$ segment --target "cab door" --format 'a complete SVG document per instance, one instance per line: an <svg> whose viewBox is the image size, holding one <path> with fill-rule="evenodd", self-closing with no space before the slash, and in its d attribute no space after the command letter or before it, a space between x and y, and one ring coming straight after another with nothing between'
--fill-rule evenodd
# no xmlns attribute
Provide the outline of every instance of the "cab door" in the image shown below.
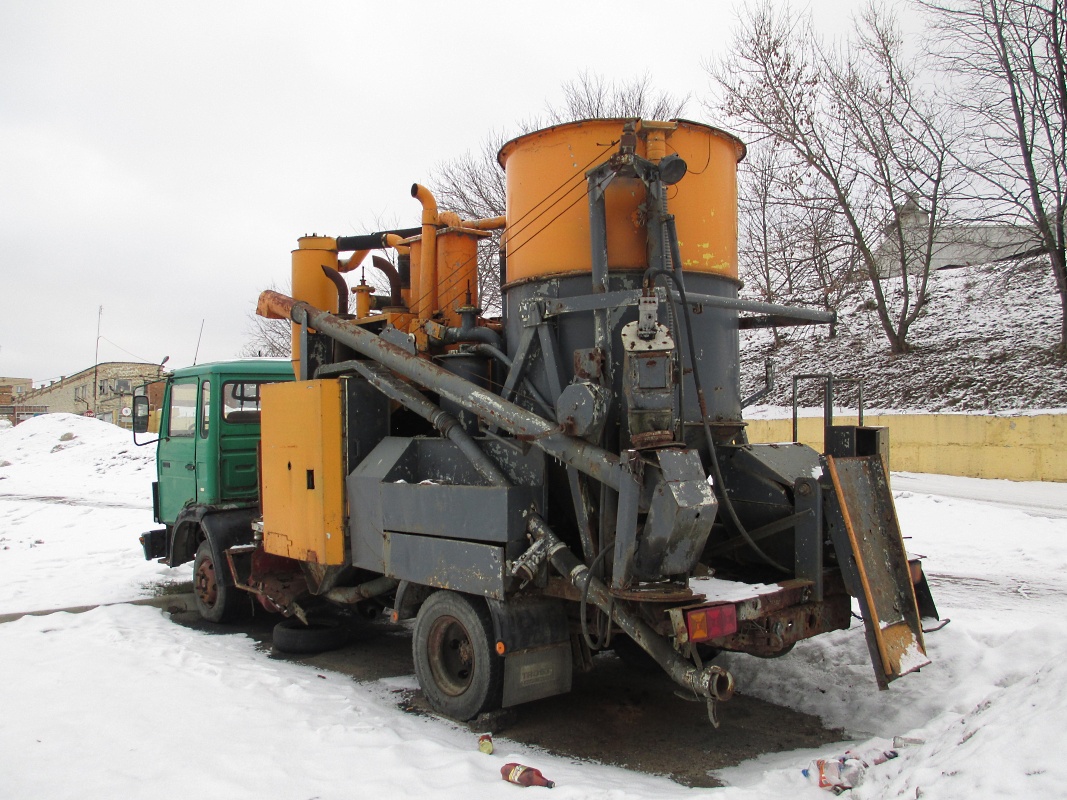
<svg viewBox="0 0 1067 800"><path fill-rule="evenodd" d="M182 508L197 497L197 466L196 462L199 421L200 382L197 377L176 379L169 388L157 453L160 521L167 525L173 524Z"/></svg>

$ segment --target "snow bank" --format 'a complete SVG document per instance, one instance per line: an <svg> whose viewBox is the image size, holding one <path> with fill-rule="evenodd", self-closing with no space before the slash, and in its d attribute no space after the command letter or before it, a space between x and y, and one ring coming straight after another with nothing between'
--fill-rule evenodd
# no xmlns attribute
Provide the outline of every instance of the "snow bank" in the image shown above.
<svg viewBox="0 0 1067 800"><path fill-rule="evenodd" d="M141 532L156 527L151 514L151 482L155 479L154 446L135 448L130 433L108 423L69 414L47 414L0 432L0 613L12 613L136 599L158 593L164 585L189 578L188 567L175 570L144 560L137 538Z"/></svg>
<svg viewBox="0 0 1067 800"><path fill-rule="evenodd" d="M136 448L130 432L109 423L72 414L56 413L34 417L17 426L0 430L0 497L18 493L39 496L60 496L70 499L87 499L142 508L151 504L150 484L155 478L155 444Z"/></svg>

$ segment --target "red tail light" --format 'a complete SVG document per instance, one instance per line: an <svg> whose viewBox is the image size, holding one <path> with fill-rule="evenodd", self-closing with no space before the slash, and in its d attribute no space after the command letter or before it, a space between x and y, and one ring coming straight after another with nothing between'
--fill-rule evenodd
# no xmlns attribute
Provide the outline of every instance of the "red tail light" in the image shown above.
<svg viewBox="0 0 1067 800"><path fill-rule="evenodd" d="M729 635L737 631L737 617L735 605L729 604L724 604L690 610L686 612L686 618L689 640L693 642L698 642Z"/></svg>

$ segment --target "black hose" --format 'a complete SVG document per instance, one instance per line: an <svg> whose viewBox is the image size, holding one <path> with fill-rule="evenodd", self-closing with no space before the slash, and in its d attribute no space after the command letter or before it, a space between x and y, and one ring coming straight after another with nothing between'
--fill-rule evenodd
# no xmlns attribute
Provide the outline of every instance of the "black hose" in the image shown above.
<svg viewBox="0 0 1067 800"><path fill-rule="evenodd" d="M389 261L379 256L374 255L372 259L373 266L383 273L386 277L390 285L390 305L394 307L399 307L403 306L402 290L402 282L401 277L396 267Z"/></svg>
<svg viewBox="0 0 1067 800"><path fill-rule="evenodd" d="M605 613L607 618L607 628L605 632L600 632L598 622L597 641L593 641L588 631L586 614L588 597L591 581L587 581L583 587L581 593L579 614L582 636L590 650L595 651L607 648L610 644L613 602ZM604 548L594 559L589 568L591 574L595 573L597 567L601 565L608 548Z"/></svg>
<svg viewBox="0 0 1067 800"><path fill-rule="evenodd" d="M338 252L381 249L386 249L385 238L388 234L393 234L405 238L422 234L422 227L382 231L370 234L336 237Z"/></svg>
<svg viewBox="0 0 1067 800"><path fill-rule="evenodd" d="M349 289L347 283L338 271L324 265L322 265L322 269L325 275L333 284L337 293L338 314L347 314L349 309Z"/></svg>

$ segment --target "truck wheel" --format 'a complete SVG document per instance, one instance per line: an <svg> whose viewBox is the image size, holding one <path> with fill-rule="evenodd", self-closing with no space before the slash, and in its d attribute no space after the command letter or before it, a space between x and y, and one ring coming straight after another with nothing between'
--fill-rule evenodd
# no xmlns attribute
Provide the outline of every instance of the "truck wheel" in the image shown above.
<svg viewBox="0 0 1067 800"><path fill-rule="evenodd" d="M349 633L343 620L335 617L322 616L310 618L307 625L295 618L287 618L276 624L273 631L273 647L279 652L296 655L313 654L338 649L348 643Z"/></svg>
<svg viewBox="0 0 1067 800"><path fill-rule="evenodd" d="M437 591L429 597L418 612L413 635L413 658L417 679L431 707L441 714L462 721L469 720L483 712L498 709L501 705L503 685L503 658L496 654L489 610L483 602L449 591Z"/></svg>
<svg viewBox="0 0 1067 800"><path fill-rule="evenodd" d="M216 565L210 544L206 539L199 544L193 563L193 586L196 606L200 615L204 620L215 623L221 623L236 619L248 606L248 600L242 591L233 586L226 585L218 571L220 565Z"/></svg>

